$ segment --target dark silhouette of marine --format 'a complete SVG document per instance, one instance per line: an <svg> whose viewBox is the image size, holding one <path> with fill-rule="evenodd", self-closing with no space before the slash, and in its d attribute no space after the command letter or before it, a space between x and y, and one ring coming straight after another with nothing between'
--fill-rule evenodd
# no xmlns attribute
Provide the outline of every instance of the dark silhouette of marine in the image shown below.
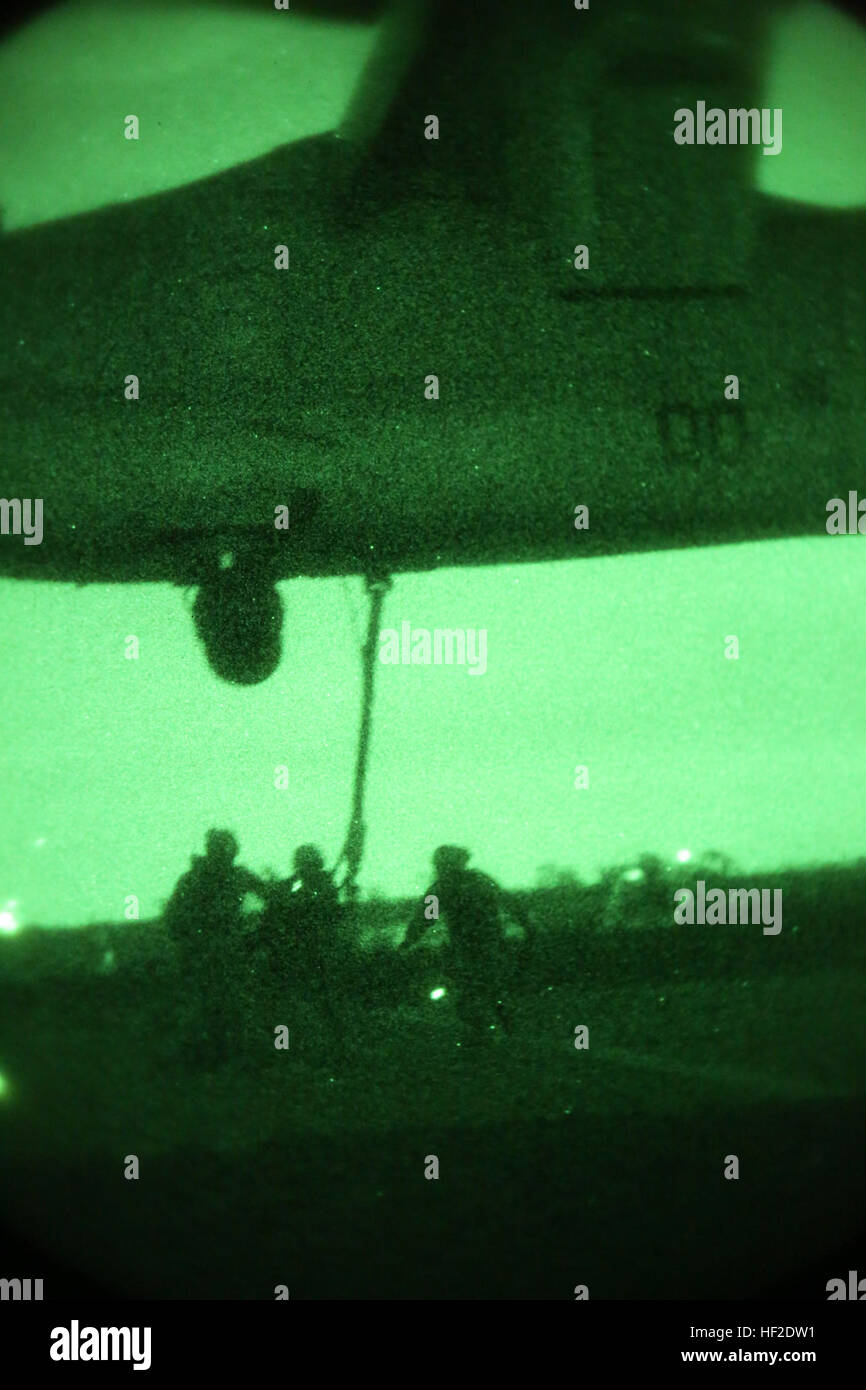
<svg viewBox="0 0 866 1390"><path fill-rule="evenodd" d="M210 1058L223 1056L239 1042L240 1022L234 959L239 947L243 900L250 892L265 900L268 887L257 875L235 863L239 848L236 837L228 830L212 829L206 835L206 854L193 856L189 870L181 876L165 908L163 919L174 945L186 994L192 1003L192 1032L205 1043Z"/></svg>
<svg viewBox="0 0 866 1390"><path fill-rule="evenodd" d="M436 878L417 905L400 948L412 947L437 916L445 916L449 936L447 972L456 991L456 1009L461 1020L474 1035L498 1026L510 1032L513 1010L507 996L509 964L503 941L503 916L511 916L523 927L527 944L535 934L530 918L518 903L509 897L489 875L468 867L470 852L457 846L443 845L434 852L433 863Z"/></svg>
<svg viewBox="0 0 866 1390"><path fill-rule="evenodd" d="M326 917L332 914L338 903L337 890L330 872L325 869L323 856L317 846L308 844L297 847L293 860L294 871L287 884L296 901L303 905L303 909L316 915Z"/></svg>
<svg viewBox="0 0 866 1390"><path fill-rule="evenodd" d="M190 869L180 879L165 909L164 918L179 945L187 942L191 934L200 938L208 926L216 924L224 931L230 931L240 926L243 899L249 892L264 898L265 886L263 880L249 870L235 863L239 849L235 836L228 830L212 829L207 832L205 856L193 855Z"/></svg>
<svg viewBox="0 0 866 1390"><path fill-rule="evenodd" d="M335 933L341 911L337 887L320 851L315 845L305 844L297 848L293 857L293 871L288 879L266 884L267 906L262 923L262 930L273 975L280 985L299 986L302 993L317 1004L323 1016L333 1055L342 1056L342 1029L332 999L337 952Z"/></svg>
<svg viewBox="0 0 866 1390"><path fill-rule="evenodd" d="M293 873L287 879L266 885L267 909L262 927L271 948L271 958L277 974L287 969L307 980L313 979L326 969L332 946L333 927L339 910L337 889L332 876L325 868L322 854L315 845L302 845L294 852Z"/></svg>

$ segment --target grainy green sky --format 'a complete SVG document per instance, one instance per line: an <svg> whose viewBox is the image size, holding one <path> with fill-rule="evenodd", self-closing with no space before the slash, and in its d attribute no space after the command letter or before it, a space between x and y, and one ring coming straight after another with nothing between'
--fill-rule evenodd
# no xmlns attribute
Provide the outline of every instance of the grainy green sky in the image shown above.
<svg viewBox="0 0 866 1390"><path fill-rule="evenodd" d="M488 671L480 677L458 667L380 666L369 788L370 841L361 880L393 894L424 888L431 849L443 839L470 844L479 863L511 885L533 883L538 865L550 860L587 874L649 848L671 857L680 847L726 849L744 869L858 856L866 845L863 788L866 759L862 604L866 586L866 542L855 536L400 577L388 599L382 624L488 629ZM357 639L365 604L357 581L314 580L283 585L288 638L283 664L269 682L255 688L232 688L213 677L196 642L181 591L164 586L71 586L0 582L3 662L0 674L0 775L5 792L0 835L0 903L15 898L20 918L49 924L120 917L125 894L139 894L143 916L156 911L210 824L232 825L250 866L288 871L292 846L310 838L336 856L345 829L359 701ZM578 762L590 768L589 790L572 787ZM123 658L128 633L140 637L140 660ZM290 767L290 789L274 789L274 767ZM740 660L724 659L724 638L739 636Z"/></svg>

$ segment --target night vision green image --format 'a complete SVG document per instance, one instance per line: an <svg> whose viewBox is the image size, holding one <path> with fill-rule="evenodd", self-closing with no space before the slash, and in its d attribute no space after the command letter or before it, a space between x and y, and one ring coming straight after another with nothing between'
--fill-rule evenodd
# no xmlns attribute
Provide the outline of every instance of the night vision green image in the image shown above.
<svg viewBox="0 0 866 1390"><path fill-rule="evenodd" d="M863 612L866 577L866 27L854 6L798 0L533 0L248 0L236 2L66 0L10 10L0 34L0 1293L41 1279L45 1296L178 1300L827 1300L829 1283L864 1265L866 771Z"/></svg>

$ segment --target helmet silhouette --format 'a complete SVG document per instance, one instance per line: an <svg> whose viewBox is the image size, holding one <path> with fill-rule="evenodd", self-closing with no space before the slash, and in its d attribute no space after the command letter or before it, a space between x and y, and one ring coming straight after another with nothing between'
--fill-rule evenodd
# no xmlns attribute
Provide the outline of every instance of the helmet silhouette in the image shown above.
<svg viewBox="0 0 866 1390"><path fill-rule="evenodd" d="M297 848L294 855L294 868L298 873L310 872L314 870L322 870L324 866L324 859L317 846L308 844Z"/></svg>
<svg viewBox="0 0 866 1390"><path fill-rule="evenodd" d="M206 850L208 858L233 863L239 852L239 843L232 832L224 829L212 829L207 832L206 841Z"/></svg>
<svg viewBox="0 0 866 1390"><path fill-rule="evenodd" d="M435 850L433 856L433 863L437 874L445 874L466 868L470 857L470 852L464 848L452 845L442 845Z"/></svg>

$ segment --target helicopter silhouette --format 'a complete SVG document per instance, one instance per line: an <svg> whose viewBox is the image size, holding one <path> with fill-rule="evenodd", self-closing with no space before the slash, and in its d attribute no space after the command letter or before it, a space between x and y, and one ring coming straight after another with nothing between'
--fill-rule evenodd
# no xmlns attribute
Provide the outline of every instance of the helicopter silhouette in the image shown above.
<svg viewBox="0 0 866 1390"><path fill-rule="evenodd" d="M197 590L192 619L216 675L241 685L265 681L280 661L283 606L276 584L301 576L383 576L439 568L563 559L822 534L828 500L854 488L863 444L862 390L866 377L866 287L861 271L866 215L775 202L753 188L751 147L682 148L673 143L673 111L701 100L726 108L754 106L772 3L597 7L442 0L412 9L417 29L387 101L373 69L339 130L297 142L188 186L4 235L0 241L0 475L6 496L44 500L44 540L39 546L2 536L0 576L81 584L159 582Z"/></svg>

